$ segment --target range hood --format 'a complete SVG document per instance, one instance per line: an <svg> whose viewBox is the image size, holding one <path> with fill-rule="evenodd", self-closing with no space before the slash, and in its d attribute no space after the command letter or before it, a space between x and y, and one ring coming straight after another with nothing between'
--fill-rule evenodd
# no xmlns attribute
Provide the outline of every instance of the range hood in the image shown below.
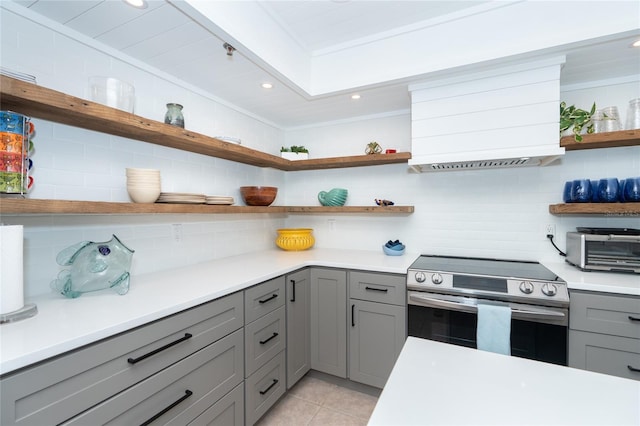
<svg viewBox="0 0 640 426"><path fill-rule="evenodd" d="M545 166L561 157L565 150L559 146L559 133L560 69L565 57L555 57L533 62L522 63L446 79L413 85L409 87L412 99L412 159L408 162L411 169L418 172L428 172L490 169L510 167Z"/></svg>

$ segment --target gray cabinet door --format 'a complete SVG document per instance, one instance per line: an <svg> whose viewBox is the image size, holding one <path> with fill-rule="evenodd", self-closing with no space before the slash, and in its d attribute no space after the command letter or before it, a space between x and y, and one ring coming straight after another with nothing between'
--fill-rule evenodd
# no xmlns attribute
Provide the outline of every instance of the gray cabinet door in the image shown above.
<svg viewBox="0 0 640 426"><path fill-rule="evenodd" d="M278 353L285 349L286 343L286 318L285 307L281 306L280 308L245 326L246 377L248 377Z"/></svg>
<svg viewBox="0 0 640 426"><path fill-rule="evenodd" d="M245 403L246 411L246 425L252 425L265 414L286 391L286 372L285 351L283 350L259 369L245 381L246 393Z"/></svg>
<svg viewBox="0 0 640 426"><path fill-rule="evenodd" d="M284 305L285 303L285 285L284 276L280 276L252 287L244 291L245 297L245 324L248 324Z"/></svg>
<svg viewBox="0 0 640 426"><path fill-rule="evenodd" d="M406 307L351 299L349 326L350 330L349 339L349 376L351 380L382 388L386 382L406 339Z"/></svg>
<svg viewBox="0 0 640 426"><path fill-rule="evenodd" d="M640 297L592 293L576 291L572 291L570 301L570 329L640 339Z"/></svg>
<svg viewBox="0 0 640 426"><path fill-rule="evenodd" d="M244 381L222 398L216 403L188 424L190 426L244 426Z"/></svg>
<svg viewBox="0 0 640 426"><path fill-rule="evenodd" d="M357 271L349 271L349 296L350 298L397 305L406 305L407 292L406 287L406 275L378 273Z"/></svg>
<svg viewBox="0 0 640 426"><path fill-rule="evenodd" d="M640 380L640 340L595 333L569 330L569 347L568 366L572 367L617 376L631 379Z"/></svg>
<svg viewBox="0 0 640 426"><path fill-rule="evenodd" d="M3 377L0 383L1 403L0 424L4 426L15 424L29 425L56 424L63 422L179 361L243 326L243 298L242 291L176 314L87 346Z"/></svg>
<svg viewBox="0 0 640 426"><path fill-rule="evenodd" d="M309 269L304 269L286 276L286 300L287 322L287 388L290 388L309 371L311 364L310 309L311 298L310 273Z"/></svg>
<svg viewBox="0 0 640 426"><path fill-rule="evenodd" d="M346 271L326 268L311 268L311 368L326 373L345 378L347 377L347 333L346 329L347 301Z"/></svg>
<svg viewBox="0 0 640 426"><path fill-rule="evenodd" d="M243 381L243 330L238 330L175 364L73 418L66 424L73 425L125 425L142 424L152 419L158 424L175 425L183 425L189 423Z"/></svg>

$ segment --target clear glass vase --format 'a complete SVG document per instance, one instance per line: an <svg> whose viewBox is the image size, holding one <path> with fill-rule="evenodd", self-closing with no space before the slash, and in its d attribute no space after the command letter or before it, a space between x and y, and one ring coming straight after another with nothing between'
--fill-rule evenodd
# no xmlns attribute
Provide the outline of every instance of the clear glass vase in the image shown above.
<svg viewBox="0 0 640 426"><path fill-rule="evenodd" d="M167 110L164 121L167 124L173 125L179 127L184 128L184 117L182 112L183 106L179 104L175 103L169 103L165 106L167 106Z"/></svg>

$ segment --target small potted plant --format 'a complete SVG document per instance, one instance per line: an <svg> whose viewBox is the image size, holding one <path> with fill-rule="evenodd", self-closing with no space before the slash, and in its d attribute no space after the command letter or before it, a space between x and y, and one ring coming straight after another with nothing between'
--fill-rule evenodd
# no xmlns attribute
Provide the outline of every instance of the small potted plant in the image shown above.
<svg viewBox="0 0 640 426"><path fill-rule="evenodd" d="M308 150L303 146L295 146L295 145L288 148L286 147L281 147L281 157L292 161L299 160L304 160L308 159Z"/></svg>
<svg viewBox="0 0 640 426"><path fill-rule="evenodd" d="M560 135L565 136L573 134L576 142L581 142L583 139L581 133L585 127L588 134L594 133L594 124L591 119L596 110L596 104L594 103L590 111L587 111L577 108L573 105L567 107L565 102L560 102Z"/></svg>

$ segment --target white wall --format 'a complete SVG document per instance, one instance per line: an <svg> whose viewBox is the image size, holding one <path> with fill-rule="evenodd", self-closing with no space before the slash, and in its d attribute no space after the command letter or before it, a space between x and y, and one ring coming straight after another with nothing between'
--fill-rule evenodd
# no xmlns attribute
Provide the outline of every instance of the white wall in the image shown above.
<svg viewBox="0 0 640 426"><path fill-rule="evenodd" d="M348 205L373 205L373 198L385 198L417 209L413 215L372 216L362 215L134 215L2 215L3 224L25 224L25 297L49 293L48 284L61 269L54 261L59 250L82 240L105 241L114 233L135 251L132 272L132 286L138 274L274 247L275 229L284 226L314 227L318 247L378 250L388 239L402 239L412 252L501 257L538 260L559 259L543 234L546 223L556 224L559 247L564 247L564 233L578 226L640 227L638 217L557 217L548 214L548 205L560 202L564 181L576 178L624 177L640 175L640 147L569 152L560 163L548 167L431 174L411 174L405 164L345 169L284 173L230 162L35 119L34 189L28 197L87 200L126 201L124 167L153 167L161 169L164 190L238 196L238 187L247 184L267 184L281 187L276 204L317 205L317 192L335 187L349 188ZM228 107L208 94L199 93L143 67L132 65L4 10L0 15L2 47L0 59L3 67L36 75L39 84L84 98L87 76L106 73L133 82L138 94L137 114L161 121L167 100L185 104L186 127L210 135L221 134L240 137L245 145L267 151L283 145L306 145L316 157L363 154L367 142L378 141L383 147L407 151L410 146L410 116L406 114L283 131ZM627 100L640 96L637 82L594 89L573 88L562 95L569 103L617 105L625 115ZM181 224L182 242L173 241L173 224Z"/></svg>
<svg viewBox="0 0 640 426"><path fill-rule="evenodd" d="M548 213L548 204L562 203L562 192L565 181L581 178L627 177L640 175L640 146L567 152L561 160L547 167L415 174L409 173L405 164L324 171L309 171L286 174L287 203L297 205L318 204L316 197L319 191L339 187L349 189L348 205L373 205L374 198L387 198L400 205L415 205L415 214L403 216L370 216L326 215L289 217L288 225L314 228L317 246L376 250L388 240L401 239L413 252L536 260L561 260L546 238L544 231L547 224L556 224L557 244L563 250L565 246L565 233L579 226L622 227L640 228L640 217L576 216L555 216ZM384 147L408 150L411 123L409 114L400 117L380 118L356 122L287 131L287 143L308 146L312 156L323 156L327 152L361 153L368 141L379 140ZM634 81L597 82L595 87L570 87L561 92L561 99L587 110L595 100L598 107L617 105L622 117L626 117L628 101L640 96L640 85L636 77Z"/></svg>
<svg viewBox="0 0 640 426"><path fill-rule="evenodd" d="M36 133L34 138L33 171L35 183L28 198L61 199L123 202L130 201L126 192L125 167L157 168L161 170L162 190L166 192L187 192L233 196L241 203L239 187L243 185L272 185L282 188L274 204L285 204L284 172L260 168L50 122L35 118ZM55 262L57 252L80 241L108 241L114 233L135 252L132 266L133 286L135 275L273 247L276 229L284 225L285 217L280 215L108 215L28 216L3 215L0 221L6 224L23 224L25 228L25 297L49 292L49 284L61 269ZM165 104L171 101L183 104L187 129L210 135L227 135L241 138L243 145L265 151L280 144L284 137L283 131L237 111L205 93L194 92L181 82L173 80L153 71L107 55L90 44L85 44L3 9L0 14L1 66L37 76L37 84L87 99L88 76L109 75L131 82L135 86L137 98L135 113L162 122L166 109ZM173 237L174 224L181 225L182 240L177 243Z"/></svg>

